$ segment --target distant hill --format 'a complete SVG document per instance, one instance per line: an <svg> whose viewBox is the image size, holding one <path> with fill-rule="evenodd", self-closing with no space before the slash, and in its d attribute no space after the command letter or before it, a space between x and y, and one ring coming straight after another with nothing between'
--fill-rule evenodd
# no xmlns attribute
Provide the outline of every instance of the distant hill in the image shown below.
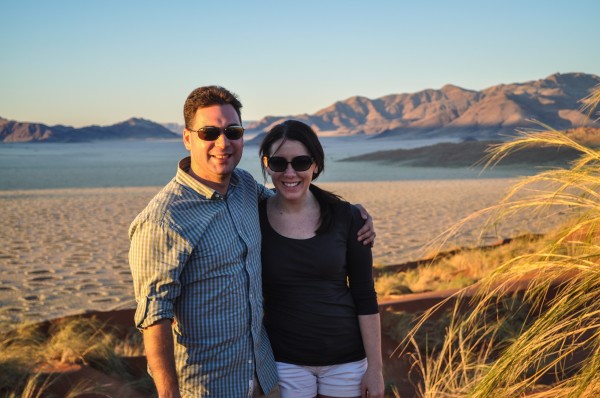
<svg viewBox="0 0 600 398"><path fill-rule="evenodd" d="M340 161L371 161L396 164L405 166L422 167L470 167L478 164L483 166L482 160L486 157L489 147L503 142L490 140L485 141L469 140L459 143L443 143L410 149L402 149L379 151L346 158ZM579 157L581 153L569 148L545 147L531 147L522 149L508 155L500 162L499 166L522 165L556 166L565 165ZM588 128L569 129L565 133L575 140L587 146L600 148L600 128Z"/></svg>
<svg viewBox="0 0 600 398"><path fill-rule="evenodd" d="M181 136L185 127L184 125L176 123L161 123L161 125L179 136Z"/></svg>
<svg viewBox="0 0 600 398"><path fill-rule="evenodd" d="M61 125L53 126L37 123L18 122L0 118L0 141L8 143L9 142L86 142L100 140L108 140L162 138L177 138L178 135L159 124L140 118L132 118L123 122L108 126L90 126L79 128Z"/></svg>
<svg viewBox="0 0 600 398"><path fill-rule="evenodd" d="M269 116L247 126L248 133L260 134L268 130L274 125L290 118L300 120L311 125L319 135L352 135L364 133L374 138L396 136L407 138L455 137L461 138L496 139L502 135L514 133L516 128L533 127L529 120L534 119L558 129L568 129L589 124L579 110L581 106L580 100L589 95L594 87L600 83L600 76L582 73L557 74L540 80L518 83L496 85L481 91L468 90L452 85L447 85L438 90L430 89L410 94L394 94L375 99L356 96L333 104L311 115L307 114L291 116Z"/></svg>
<svg viewBox="0 0 600 398"><path fill-rule="evenodd" d="M410 149L401 149L376 152L343 159L341 161L375 161L389 163L395 163L406 166L423 167L470 167L480 163L486 154L486 149L491 145L498 144L503 141L469 141L460 143L440 143L428 146ZM579 154L573 150L550 148L528 148L510 155L501 161L501 165L552 164L550 165L563 164L576 158Z"/></svg>

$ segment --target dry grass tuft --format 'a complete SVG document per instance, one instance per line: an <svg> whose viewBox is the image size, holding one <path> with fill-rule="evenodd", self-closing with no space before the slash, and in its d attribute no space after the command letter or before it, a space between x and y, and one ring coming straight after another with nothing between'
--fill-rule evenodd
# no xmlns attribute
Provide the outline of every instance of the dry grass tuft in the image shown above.
<svg viewBox="0 0 600 398"><path fill-rule="evenodd" d="M507 243L498 245L471 249L456 249L452 252L438 253L429 261L423 261L419 266L396 272L387 272L384 266L379 269L375 281L376 290L379 296L390 296L431 291L439 291L449 289L458 289L470 286L490 274L501 265L518 254L532 253L539 247L544 244L544 239L537 235L525 235L511 240Z"/></svg>
<svg viewBox="0 0 600 398"><path fill-rule="evenodd" d="M600 128L590 127L580 127L564 131L567 136L580 144L590 147L595 148L600 147Z"/></svg>
<svg viewBox="0 0 600 398"><path fill-rule="evenodd" d="M566 212L571 221L557 229L555 233L532 251L514 253L492 272L479 280L476 297L472 301L461 300L466 290L461 291L454 297L458 299L450 324L446 329L444 343L425 353L416 348L412 353L425 381L419 388L422 397L587 397L600 396L600 151L584 145L566 134L549 129L544 131L523 133L513 141L493 147L487 165L495 164L514 151L534 145L567 147L579 152L581 156L568 167L549 170L520 181L500 204L470 217L465 221L490 213L490 226L509 217ZM531 278L521 304L506 313L497 309L509 288L525 278ZM415 340L418 332L435 308L418 321L405 340L405 347L418 346ZM510 325L510 315L525 310L525 316L520 323ZM600 101L600 88L588 102L597 106ZM463 305L470 305L470 311L459 311ZM459 224L451 232L461 230Z"/></svg>
<svg viewBox="0 0 600 398"><path fill-rule="evenodd" d="M49 377L45 372L56 364L69 365L73 364L88 365L108 375L112 375L128 382L142 391L146 391L150 395L153 391L153 383L149 380L138 380L131 372L122 358L126 354L136 354L143 351L140 338L129 337L120 342L109 327L91 318L79 317L61 319L53 323L25 324L0 334L0 396L14 398L34 398L47 396L47 391L57 379ZM72 386L67 397L76 397L92 393L102 395L101 389L86 383Z"/></svg>

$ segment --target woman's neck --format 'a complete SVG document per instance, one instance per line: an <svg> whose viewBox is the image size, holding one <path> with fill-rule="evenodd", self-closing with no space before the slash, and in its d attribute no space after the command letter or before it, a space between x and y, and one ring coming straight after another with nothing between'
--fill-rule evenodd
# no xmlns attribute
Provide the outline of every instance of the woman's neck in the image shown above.
<svg viewBox="0 0 600 398"><path fill-rule="evenodd" d="M277 194L272 198L273 202L274 209L281 214L291 214L300 213L304 211L314 209L319 207L318 201L312 193L313 192L308 191L303 197L296 200L288 200L281 195Z"/></svg>
<svg viewBox="0 0 600 398"><path fill-rule="evenodd" d="M319 203L312 193L310 192L297 200L287 200L281 195L277 194L269 199L267 206L267 215L269 223L274 230L282 236L294 239L308 239L314 237L320 221L320 212Z"/></svg>

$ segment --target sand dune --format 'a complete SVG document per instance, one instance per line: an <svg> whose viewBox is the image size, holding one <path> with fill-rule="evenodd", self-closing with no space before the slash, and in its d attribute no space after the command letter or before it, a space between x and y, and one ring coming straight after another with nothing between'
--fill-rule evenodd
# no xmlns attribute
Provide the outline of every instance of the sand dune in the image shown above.
<svg viewBox="0 0 600 398"><path fill-rule="evenodd" d="M0 235L3 243L0 249L0 322L38 321L86 312L131 308L135 306L127 257L129 245L127 229L134 217L160 188L156 187L137 188L67 189L62 190L0 191ZM427 243L455 222L473 212L497 202L515 180L505 179L486 179L482 180L460 180L324 183L320 186L340 194L353 203L362 203L374 217L378 239L373 250L375 262L381 265L394 264L420 258L425 254ZM488 241L520 234L524 232L544 232L544 224L532 224L530 220L516 220L499 228L498 233L487 237ZM481 224L474 224L465 229L459 237L451 241L451 245L476 245Z"/></svg>

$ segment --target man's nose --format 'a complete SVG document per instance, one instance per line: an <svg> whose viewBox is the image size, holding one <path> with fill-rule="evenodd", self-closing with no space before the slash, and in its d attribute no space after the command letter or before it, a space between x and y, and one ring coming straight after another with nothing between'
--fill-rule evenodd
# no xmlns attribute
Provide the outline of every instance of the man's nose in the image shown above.
<svg viewBox="0 0 600 398"><path fill-rule="evenodd" d="M228 144L229 146L229 140L225 135L224 133L221 133L217 139L215 141L215 146L224 147L226 147Z"/></svg>

